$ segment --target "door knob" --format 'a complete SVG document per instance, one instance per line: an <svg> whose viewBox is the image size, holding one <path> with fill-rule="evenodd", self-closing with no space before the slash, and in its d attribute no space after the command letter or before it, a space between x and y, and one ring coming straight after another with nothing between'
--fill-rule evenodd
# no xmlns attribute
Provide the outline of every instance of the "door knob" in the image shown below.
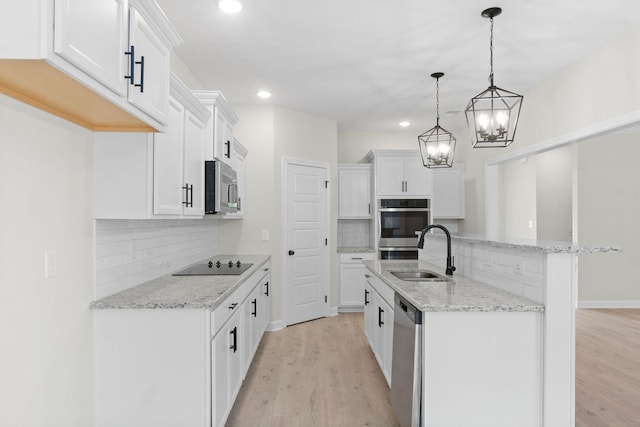
<svg viewBox="0 0 640 427"><path fill-rule="evenodd" d="M288 255L292 256L293 255L296 253L292 250L289 250L288 253Z"/></svg>

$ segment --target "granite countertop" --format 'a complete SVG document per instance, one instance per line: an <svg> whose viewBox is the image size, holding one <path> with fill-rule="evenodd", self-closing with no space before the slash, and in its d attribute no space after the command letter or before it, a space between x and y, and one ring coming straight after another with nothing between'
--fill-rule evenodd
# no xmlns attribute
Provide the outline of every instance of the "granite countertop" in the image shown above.
<svg viewBox="0 0 640 427"><path fill-rule="evenodd" d="M374 253L376 252L374 248L372 247L338 247L337 249L337 253Z"/></svg>
<svg viewBox="0 0 640 427"><path fill-rule="evenodd" d="M364 261L364 265L379 278L423 312L544 312L544 305L535 302L525 298L514 295L482 283L455 274L451 277L453 282L418 282L404 281L392 275L389 271L414 271L418 269L428 269L444 276L444 268L429 263L421 260L401 261L387 260L374 260L372 261Z"/></svg>
<svg viewBox="0 0 640 427"><path fill-rule="evenodd" d="M205 263L211 260L225 262L238 259L245 263L253 263L251 267L240 275L196 276L178 276L166 275L105 298L92 302L89 308L96 309L213 309L220 304L270 259L269 255L218 255L198 263Z"/></svg>
<svg viewBox="0 0 640 427"><path fill-rule="evenodd" d="M497 237L489 237L477 235L460 233L451 234L452 242L458 241L469 243L480 243L499 248L528 250L536 252L549 253L592 253L615 252L620 252L621 248L610 245L593 245L559 241L549 241L519 238ZM435 237L444 239L445 235L438 230L429 234L429 238ZM421 232L417 230L416 235L420 236Z"/></svg>

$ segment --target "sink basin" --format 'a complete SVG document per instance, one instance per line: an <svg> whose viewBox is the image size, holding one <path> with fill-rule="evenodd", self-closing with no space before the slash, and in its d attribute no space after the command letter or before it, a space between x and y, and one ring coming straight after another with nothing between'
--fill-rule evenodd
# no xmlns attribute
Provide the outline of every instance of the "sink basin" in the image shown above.
<svg viewBox="0 0 640 427"><path fill-rule="evenodd" d="M406 281L417 281L440 282L444 282L452 280L441 275L429 270L414 270L412 271L388 271L392 274L399 279Z"/></svg>

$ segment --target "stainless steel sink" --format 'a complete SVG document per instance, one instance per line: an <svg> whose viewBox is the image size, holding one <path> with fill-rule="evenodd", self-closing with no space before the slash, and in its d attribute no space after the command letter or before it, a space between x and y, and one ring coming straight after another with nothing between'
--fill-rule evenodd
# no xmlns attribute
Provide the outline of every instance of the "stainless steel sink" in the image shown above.
<svg viewBox="0 0 640 427"><path fill-rule="evenodd" d="M414 270L408 271L388 271L399 279L406 281L416 281L439 282L444 282L451 281L451 279L441 275L429 270Z"/></svg>

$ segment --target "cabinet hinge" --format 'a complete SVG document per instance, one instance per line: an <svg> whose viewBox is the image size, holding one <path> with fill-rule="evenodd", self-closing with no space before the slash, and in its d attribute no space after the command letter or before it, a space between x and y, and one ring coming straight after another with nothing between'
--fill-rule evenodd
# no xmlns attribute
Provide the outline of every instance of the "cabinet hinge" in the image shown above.
<svg viewBox="0 0 640 427"><path fill-rule="evenodd" d="M325 180L325 188L328 188L328 185L329 181Z"/></svg>

